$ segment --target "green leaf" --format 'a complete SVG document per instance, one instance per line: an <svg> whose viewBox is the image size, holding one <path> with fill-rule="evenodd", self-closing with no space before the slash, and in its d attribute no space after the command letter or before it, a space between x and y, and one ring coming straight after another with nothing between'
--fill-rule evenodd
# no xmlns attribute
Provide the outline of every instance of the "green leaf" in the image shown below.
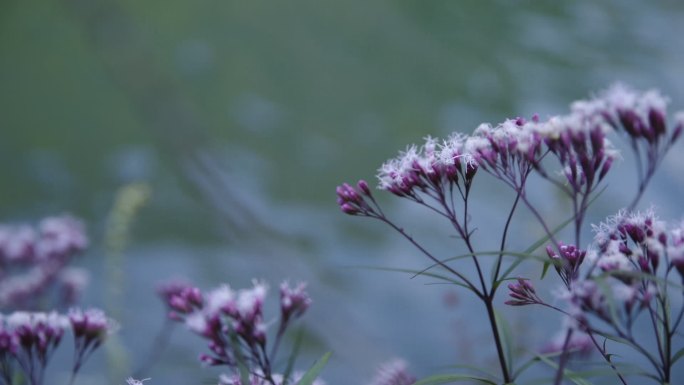
<svg viewBox="0 0 684 385"><path fill-rule="evenodd" d="M249 370L246 363L245 359L240 348L240 345L237 334L231 330L230 335L231 343L233 347L233 352L235 356L237 363L240 379L241 385L247 385L251 384Z"/></svg>
<svg viewBox="0 0 684 385"><path fill-rule="evenodd" d="M420 275L439 279L455 285L463 287L469 290L473 291L471 287L470 287L464 283L448 277L439 274L416 270L412 269L394 268L389 267L367 266L356 266L359 268L384 271L396 272L409 273L414 274L414 276Z"/></svg>
<svg viewBox="0 0 684 385"><path fill-rule="evenodd" d="M676 352L672 358L672 364L673 364L677 361L683 356L684 356L684 348L681 348Z"/></svg>
<svg viewBox="0 0 684 385"><path fill-rule="evenodd" d="M504 351L505 356L507 364L507 369L510 374L512 372L513 364L512 342L510 326L505 318L502 314L494 309L494 317L501 335L503 337Z"/></svg>
<svg viewBox="0 0 684 385"><path fill-rule="evenodd" d="M295 339L293 347L288 359L285 371L284 370L283 377L285 383L290 383L290 374L292 373L296 359L299 353L303 338L304 333L304 329L300 328L295 335Z"/></svg>
<svg viewBox="0 0 684 385"><path fill-rule="evenodd" d="M316 380L323 368L327 363L331 355L331 352L327 352L316 362L312 366L303 376L297 384L298 385L310 385Z"/></svg>
<svg viewBox="0 0 684 385"><path fill-rule="evenodd" d="M496 382L490 380L485 378L470 375L452 374L445 374L441 375L434 375L420 380L414 383L414 385L430 385L447 384L456 382L467 381L476 381L482 383L493 385L496 385Z"/></svg>
<svg viewBox="0 0 684 385"><path fill-rule="evenodd" d="M549 267L550 267L551 263L547 261L548 262L544 262L542 271L540 279L542 279L543 280L548 271Z"/></svg>
<svg viewBox="0 0 684 385"><path fill-rule="evenodd" d="M583 378L567 368L563 370L563 378L568 379L577 385L590 385L590 383ZM536 356L542 361L554 369L558 370L558 365L557 363L542 355Z"/></svg>

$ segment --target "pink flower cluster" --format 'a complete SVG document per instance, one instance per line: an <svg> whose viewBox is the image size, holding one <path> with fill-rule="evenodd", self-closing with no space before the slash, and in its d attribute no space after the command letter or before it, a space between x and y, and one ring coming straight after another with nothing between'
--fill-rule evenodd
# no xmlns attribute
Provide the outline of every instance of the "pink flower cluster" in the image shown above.
<svg viewBox="0 0 684 385"><path fill-rule="evenodd" d="M191 330L209 341L210 354L202 354L199 359L206 364L227 366L232 369L234 375L239 379L239 366L243 364L247 366L257 385L264 381L271 384L277 384L279 376L273 372L271 365L274 360L280 340L288 327L291 321L302 316L310 306L311 300L305 290L306 284L300 283L293 288L285 281L280 287L280 318L277 334L270 350L268 350L267 325L264 320L263 310L268 288L265 283L255 280L251 288L236 291L226 284L220 286L206 293L202 293L199 289L186 284L175 282L161 287L159 293L169 309L169 317L175 321L182 322ZM233 377L225 376L222 383L231 383Z"/></svg>
<svg viewBox="0 0 684 385"><path fill-rule="evenodd" d="M59 292L59 298L53 298L62 307L74 304L88 280L88 273L84 270L67 266L74 255L84 250L89 243L81 222L69 216L43 218L37 228L24 225L16 226L0 225L0 308L9 309L32 309L51 292Z"/></svg>
<svg viewBox="0 0 684 385"><path fill-rule="evenodd" d="M667 100L654 90L640 93L619 85L602 92L598 97L573 103L569 114L542 121L536 116L530 121L520 118L507 120L495 126L483 123L469 136L454 134L443 142L429 136L421 147L410 146L397 157L385 162L378 171L379 188L399 196L421 201L420 195L424 194L438 199L451 188L468 189L479 167L518 190L522 188L530 172L536 169L544 178L552 178L553 173L546 172L542 160L548 154L553 154L561 167L561 173L570 189L565 191L572 197L588 195L605 176L618 154L606 136L613 131L627 132L637 151L643 145L647 149L643 159L647 162L640 172L640 183L645 184L653 173L657 164L684 129L684 111L677 114L672 128L668 130L667 115ZM337 188L338 202L343 212L353 215L373 215L365 198L371 196L366 183L361 181L356 188L346 184Z"/></svg>
<svg viewBox="0 0 684 385"><path fill-rule="evenodd" d="M75 359L73 373L74 377L85 360L105 339L107 335L116 329L116 324L111 320L105 317L102 311L95 309L84 310L72 309L67 316L54 312L47 313L39 312L15 312L6 316L0 314L0 378L7 384L11 384L17 368L23 372L29 384L34 385L43 384L45 369L53 353L58 347L66 330L71 330L75 340Z"/></svg>

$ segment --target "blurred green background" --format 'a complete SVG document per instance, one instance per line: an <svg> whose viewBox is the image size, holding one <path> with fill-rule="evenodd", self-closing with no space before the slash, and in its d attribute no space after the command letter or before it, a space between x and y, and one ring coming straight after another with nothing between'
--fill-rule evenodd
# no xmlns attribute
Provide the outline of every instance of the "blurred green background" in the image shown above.
<svg viewBox="0 0 684 385"><path fill-rule="evenodd" d="M621 80L640 88L658 88L672 97L674 110L684 108L684 3L677 1L644 2L635 0L552 2L512 1L213 1L3 0L0 6L0 217L4 221L31 221L43 216L68 211L87 220L94 246L82 260L95 274L86 302L118 311L123 328L119 341L128 361L108 374L93 370L104 362L94 362L80 383L117 383L147 357L154 331L163 323L163 309L153 295L157 281L173 276L186 276L205 289L224 281L242 287L253 277L266 277L275 286L281 279L309 280L315 304L306 323L310 332L302 369L327 349L336 352L325 375L331 384L364 382L379 362L397 355L409 359L415 372L425 375L454 362L494 363L494 353L475 348L490 336L477 326L479 309L451 289L428 287L400 276L347 268L352 265L424 266L420 256L382 228L338 214L333 191L339 182L372 179L376 168L397 151L427 135L446 137L452 131L470 132L482 121L495 123L509 117L563 113L570 102ZM132 182L146 182L153 193L136 218L115 275L103 260L113 252L105 247L108 220L118 189ZM214 377L217 371L200 369L196 357L204 346L179 329L156 365L143 374L153 384L190 384ZM666 161L643 202L654 201L669 221L681 217L684 182L680 143ZM388 199L420 236L439 241L444 239L431 217ZM600 216L620 208L620 189L631 164L626 162L611 181L615 188ZM483 189L482 218L497 218L503 197ZM524 325L530 320L512 312L521 333L540 344L549 336Z"/></svg>

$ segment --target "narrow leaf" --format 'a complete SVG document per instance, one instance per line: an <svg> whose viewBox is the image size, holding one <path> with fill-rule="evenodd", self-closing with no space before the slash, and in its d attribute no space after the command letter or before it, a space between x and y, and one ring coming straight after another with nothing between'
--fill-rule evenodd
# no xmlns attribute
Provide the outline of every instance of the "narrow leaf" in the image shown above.
<svg viewBox="0 0 684 385"><path fill-rule="evenodd" d="M416 385L430 385L447 384L456 382L469 381L474 381L486 384L492 385L496 385L496 382L480 377L468 375L454 374L444 374L442 375L434 375L423 379L413 384Z"/></svg>
<svg viewBox="0 0 684 385"><path fill-rule="evenodd" d="M323 368L327 363L331 355L331 352L327 352L305 373L301 379L296 385L310 385L316 380Z"/></svg>
<svg viewBox="0 0 684 385"><path fill-rule="evenodd" d="M300 328L297 332L292 350L288 358L287 365L285 370L283 374L283 378L286 383L290 383L290 374L292 373L296 359L299 354L300 349L302 342L304 333L303 332L304 330Z"/></svg>

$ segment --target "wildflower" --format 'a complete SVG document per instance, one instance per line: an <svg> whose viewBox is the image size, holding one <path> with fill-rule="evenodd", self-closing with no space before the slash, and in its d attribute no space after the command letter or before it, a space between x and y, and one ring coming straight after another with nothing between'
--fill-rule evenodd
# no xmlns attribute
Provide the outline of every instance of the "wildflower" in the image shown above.
<svg viewBox="0 0 684 385"><path fill-rule="evenodd" d="M524 185L526 177L534 167L538 167L541 159L541 151L542 141L537 129L538 123L537 119L528 122L521 118L516 119L509 119L495 127L488 124L481 124L467 140L465 146L467 153L471 155L476 163L490 173L507 182L514 188L520 188Z"/></svg>
<svg viewBox="0 0 684 385"><path fill-rule="evenodd" d="M587 252L580 249L573 245L558 242L558 254L548 245L546 249L548 255L554 263L555 269L565 284L569 285L570 281L577 279L579 268L585 259Z"/></svg>
<svg viewBox="0 0 684 385"><path fill-rule="evenodd" d="M299 318L308 308L312 302L307 292L305 291L306 283L300 282L296 287L292 288L290 287L288 282L283 282L280 287L280 296L281 316L285 324L291 317Z"/></svg>
<svg viewBox="0 0 684 385"><path fill-rule="evenodd" d="M199 289L183 282L175 281L168 282L160 286L157 291L160 296L169 309L169 318L178 321L182 320L184 316L202 307L203 303L202 295Z"/></svg>
<svg viewBox="0 0 684 385"><path fill-rule="evenodd" d="M76 376L78 372L83 364L95 350L101 346L108 336L118 330L118 324L113 320L107 317L102 310L93 308L85 310L74 308L68 312L68 320L71 326L74 337L75 347L75 351L74 355L75 359L74 365L72 371L72 376Z"/></svg>
<svg viewBox="0 0 684 385"><path fill-rule="evenodd" d="M26 225L16 226L0 225L0 265L3 275L0 285L0 308L11 308L35 309L51 288L64 291L64 301L68 304L76 299L77 290L83 287L84 281L68 281L72 276L65 270L72 257L87 246L88 240L81 221L67 215L56 217L49 217L42 220L37 228Z"/></svg>
<svg viewBox="0 0 684 385"><path fill-rule="evenodd" d="M407 364L404 360L398 359L394 359L379 366L373 379L370 384L373 385L410 385L416 382L416 378L407 371Z"/></svg>
<svg viewBox="0 0 684 385"><path fill-rule="evenodd" d="M508 285L509 290L509 294L512 299L505 302L507 305L516 306L521 306L525 305L542 303L542 302L537 295L535 289L529 281L525 279L519 278L517 283L513 283Z"/></svg>
<svg viewBox="0 0 684 385"><path fill-rule="evenodd" d="M597 124L593 118L570 114L565 116L557 116L536 127L549 150L555 155L562 167L562 173L570 187L571 195L588 195L594 188L596 184L602 180L610 169L614 160L619 154L606 137L606 129L604 125ZM541 175L547 175L543 170Z"/></svg>
<svg viewBox="0 0 684 385"><path fill-rule="evenodd" d="M88 241L84 231L83 224L78 220L67 215L59 217L49 217L42 220L39 225L40 233L40 240L36 246L36 252L38 257L42 259L60 257L82 251L87 247Z"/></svg>
<svg viewBox="0 0 684 385"><path fill-rule="evenodd" d="M238 313L236 298L237 296L235 292L229 286L224 284L206 294L206 309L208 314L215 315L221 313L234 316Z"/></svg>
<svg viewBox="0 0 684 385"><path fill-rule="evenodd" d="M3 332L3 343L8 349L3 355L7 358L6 352L9 352L29 379L30 383L42 383L44 371L52 355L61 341L64 331L68 326L68 321L62 316L54 312L49 313L35 312L22 312L13 312L4 319ZM5 372L3 376L9 375Z"/></svg>
<svg viewBox="0 0 684 385"><path fill-rule="evenodd" d="M630 207L634 207L664 156L681 134L683 127L681 116L681 112L675 114L674 127L668 129L667 114L667 106L670 100L656 90L651 90L640 92L621 84L616 84L589 101L580 101L575 104L573 109L580 114L598 117L614 129L626 135L638 160L638 176L639 190Z"/></svg>
<svg viewBox="0 0 684 385"><path fill-rule="evenodd" d="M336 192L338 197L337 200L341 210L345 213L351 215L359 215L372 216L377 215L375 211L366 200L367 197L373 200L370 189L366 181L360 180L355 188L350 185L345 183L337 187Z"/></svg>
<svg viewBox="0 0 684 385"><path fill-rule="evenodd" d="M11 262L29 262L33 259L34 251L34 247L37 237L36 233L30 226L21 226L13 227L4 225L0 227L0 258L4 263Z"/></svg>
<svg viewBox="0 0 684 385"><path fill-rule="evenodd" d="M592 225L596 234L594 239L599 249L597 260L597 265L605 271L627 271L640 270L648 273L656 271L660 261L666 250L667 240L667 234L665 230L665 224L656 217L653 208L643 212L634 212L629 214L625 211L621 211L598 225Z"/></svg>

